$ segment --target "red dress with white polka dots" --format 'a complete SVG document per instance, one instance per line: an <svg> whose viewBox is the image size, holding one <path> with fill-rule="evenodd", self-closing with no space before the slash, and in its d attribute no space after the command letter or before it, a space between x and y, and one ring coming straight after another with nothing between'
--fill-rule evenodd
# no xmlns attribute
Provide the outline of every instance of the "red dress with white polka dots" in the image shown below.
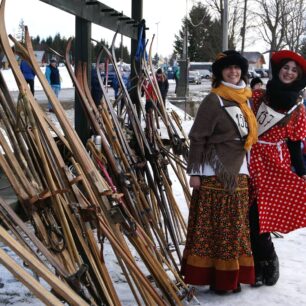
<svg viewBox="0 0 306 306"><path fill-rule="evenodd" d="M261 140L272 144L265 144L257 143L252 147L250 159L251 195L251 202L256 198L259 214L260 233L276 231L286 233L302 227L306 227L306 181L295 174L291 169L290 153L286 144L285 140L289 138L293 141L301 140L306 137L306 114L305 107L302 105L292 112L289 121L284 125L277 124L258 138ZM256 114L262 100L263 92L256 92L253 96L253 105Z"/></svg>

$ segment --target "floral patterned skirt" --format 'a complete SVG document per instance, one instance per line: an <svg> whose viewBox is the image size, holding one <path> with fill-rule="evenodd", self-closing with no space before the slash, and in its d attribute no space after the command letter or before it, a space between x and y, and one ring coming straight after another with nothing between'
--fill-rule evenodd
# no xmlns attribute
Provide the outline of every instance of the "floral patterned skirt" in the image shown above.
<svg viewBox="0 0 306 306"><path fill-rule="evenodd" d="M250 243L248 210L249 212L248 187L248 179L246 175L238 175L238 186L235 192L231 194L224 190L221 183L217 180L215 176L203 177L199 191L194 190L191 201L186 244L183 256L182 267L181 272L186 283L196 285L210 285L217 290L232 290L236 289L239 283L253 284L255 279L254 266Z"/></svg>

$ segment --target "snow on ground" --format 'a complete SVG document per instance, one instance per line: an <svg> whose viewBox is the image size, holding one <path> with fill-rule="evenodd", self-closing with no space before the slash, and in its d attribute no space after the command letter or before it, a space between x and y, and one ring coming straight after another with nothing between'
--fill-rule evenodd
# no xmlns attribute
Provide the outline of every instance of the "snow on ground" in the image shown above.
<svg viewBox="0 0 306 306"><path fill-rule="evenodd" d="M8 88L10 91L14 91L18 90L18 88L11 69L4 69L6 70L1 70L1 72L3 76L7 83ZM61 87L62 89L67 88L71 88L73 87L72 82L67 69L65 66L60 66L59 69L60 74L61 78ZM35 90L42 90L42 86L36 76L35 81ZM44 75L46 67L44 66L40 68Z"/></svg>
<svg viewBox="0 0 306 306"><path fill-rule="evenodd" d="M306 229L300 229L286 235L282 238L273 238L280 262L280 278L278 282L275 286L271 287L264 286L259 288L252 288L247 285L242 285L242 293L230 294L223 296L216 295L209 291L207 286L199 287L196 288L196 297L200 305L237 306L237 305L250 306L257 306L261 305L274 306L287 306L306 305L306 257L304 252L306 249ZM14 278L4 267L0 265L0 278L4 284L4 288L0 288L0 305L29 306L39 306L43 304L32 295L29 290ZM105 244L105 259L123 306L134 306L135 304L133 297L117 263L111 248L107 242ZM183 216L187 221L188 215L188 209L181 188L177 179L173 175L172 186L174 195L181 209ZM166 107L173 108L182 117L182 126L187 134L193 122L187 115L186 120L183 111L168 103ZM3 71L6 80L10 90L16 90L13 83L13 78L8 72ZM22 263L12 251L7 247L0 243L0 246L15 260L22 265ZM61 73L63 80L63 87L69 84L64 69ZM74 111L71 109L66 113L71 122L73 122ZM196 301L191 301L185 305L196 305ZM54 119L53 114L48 114ZM38 81L35 86L39 86ZM68 74L67 77L70 81Z"/></svg>

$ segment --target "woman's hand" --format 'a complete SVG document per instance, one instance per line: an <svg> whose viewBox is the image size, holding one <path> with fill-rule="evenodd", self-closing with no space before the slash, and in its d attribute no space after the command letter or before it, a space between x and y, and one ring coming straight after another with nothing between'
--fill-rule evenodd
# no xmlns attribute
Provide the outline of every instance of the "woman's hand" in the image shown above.
<svg viewBox="0 0 306 306"><path fill-rule="evenodd" d="M190 187L195 189L199 189L201 184L201 181L200 176L191 176L189 182Z"/></svg>
<svg viewBox="0 0 306 306"><path fill-rule="evenodd" d="M302 175L301 178L304 178L302 179L306 180L306 175Z"/></svg>

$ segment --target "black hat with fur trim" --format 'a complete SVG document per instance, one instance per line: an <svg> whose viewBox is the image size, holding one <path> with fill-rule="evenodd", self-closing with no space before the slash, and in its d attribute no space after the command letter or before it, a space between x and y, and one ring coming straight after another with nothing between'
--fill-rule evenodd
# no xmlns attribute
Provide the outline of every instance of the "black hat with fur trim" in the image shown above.
<svg viewBox="0 0 306 306"><path fill-rule="evenodd" d="M220 78L222 78L222 70L227 67L232 65L236 65L240 67L241 69L241 74L242 76L247 75L248 69L248 63L247 59L243 57L240 53L234 50L226 50L228 51L220 52L217 56L215 61L212 65L212 71L215 77Z"/></svg>

